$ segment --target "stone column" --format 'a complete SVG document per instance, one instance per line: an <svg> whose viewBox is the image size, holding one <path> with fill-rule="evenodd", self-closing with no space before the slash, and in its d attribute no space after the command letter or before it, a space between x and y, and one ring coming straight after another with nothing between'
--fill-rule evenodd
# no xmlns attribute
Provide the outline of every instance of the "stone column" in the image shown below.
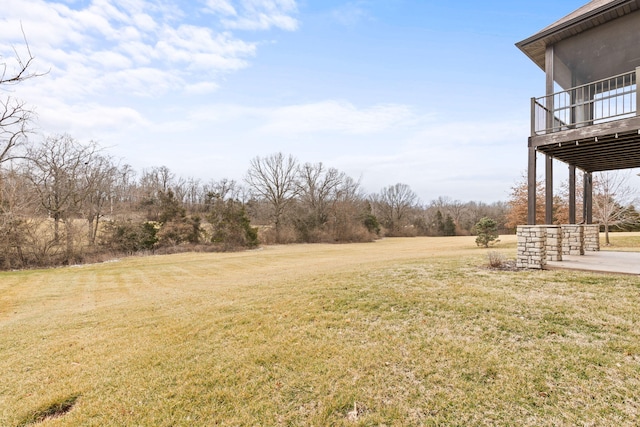
<svg viewBox="0 0 640 427"><path fill-rule="evenodd" d="M578 225L570 224L568 225L562 225L562 251L563 255L584 255L584 225Z"/></svg>
<svg viewBox="0 0 640 427"><path fill-rule="evenodd" d="M526 225L517 227L517 257L516 264L517 268L542 269L546 264L546 238L547 226Z"/></svg>
<svg viewBox="0 0 640 427"><path fill-rule="evenodd" d="M587 252L599 251L600 249L599 231L600 227L599 224L591 224L589 225L584 225L584 251Z"/></svg>
<svg viewBox="0 0 640 427"><path fill-rule="evenodd" d="M562 247L563 238L562 227L558 225L546 225L546 241L545 245L546 255L546 259L549 261L562 261L563 248Z"/></svg>

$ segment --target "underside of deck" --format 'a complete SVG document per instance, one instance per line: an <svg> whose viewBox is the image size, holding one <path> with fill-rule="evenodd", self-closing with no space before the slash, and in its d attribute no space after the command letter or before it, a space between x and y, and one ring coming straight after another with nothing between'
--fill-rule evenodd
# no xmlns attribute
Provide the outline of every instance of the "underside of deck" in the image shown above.
<svg viewBox="0 0 640 427"><path fill-rule="evenodd" d="M640 167L640 116L623 119L583 127L575 129L568 129L544 135L530 137L529 144L539 152L585 171L590 172L636 168Z"/></svg>

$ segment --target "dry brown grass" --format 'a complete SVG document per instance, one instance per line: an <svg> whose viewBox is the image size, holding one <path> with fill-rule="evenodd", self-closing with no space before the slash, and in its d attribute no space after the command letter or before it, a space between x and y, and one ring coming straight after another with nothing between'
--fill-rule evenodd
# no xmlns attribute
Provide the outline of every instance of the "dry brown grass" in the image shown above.
<svg viewBox="0 0 640 427"><path fill-rule="evenodd" d="M640 358L640 281L635 277L552 271L503 272L487 269L486 250L475 248L474 237L387 239L371 244L273 246L243 253L191 254L124 259L118 262L48 270L0 273L0 426L26 425L38 413L73 398L73 407L60 416L42 419L41 426L378 425L568 425L635 425L639 414ZM493 250L515 257L515 238L507 235Z"/></svg>
<svg viewBox="0 0 640 427"><path fill-rule="evenodd" d="M616 251L634 251L632 252L640 251L640 233L636 232L613 232L609 234L610 238L610 246L604 246L604 233L601 233L601 250Z"/></svg>

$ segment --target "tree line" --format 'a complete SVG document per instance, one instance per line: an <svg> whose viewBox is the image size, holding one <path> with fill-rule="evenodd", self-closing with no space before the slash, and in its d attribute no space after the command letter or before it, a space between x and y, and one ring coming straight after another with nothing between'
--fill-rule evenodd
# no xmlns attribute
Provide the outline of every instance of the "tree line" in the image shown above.
<svg viewBox="0 0 640 427"><path fill-rule="evenodd" d="M300 163L292 156L279 153L252 159L242 182L226 179L204 181L194 178L177 177L167 166L152 167L138 173L130 165L118 163L95 142L81 143L68 134L48 136L37 142L22 141L20 155L1 163L0 174L0 267L11 268L75 263L140 252L168 252L182 250L230 250L255 247L260 243L327 242L364 242L387 236L426 236L470 234L474 224L482 217L506 218L506 205L501 203L489 205L476 202L463 203L442 197L426 205L421 203L408 185L400 183L386 187L374 194L365 194L359 182L345 173L321 163Z"/></svg>

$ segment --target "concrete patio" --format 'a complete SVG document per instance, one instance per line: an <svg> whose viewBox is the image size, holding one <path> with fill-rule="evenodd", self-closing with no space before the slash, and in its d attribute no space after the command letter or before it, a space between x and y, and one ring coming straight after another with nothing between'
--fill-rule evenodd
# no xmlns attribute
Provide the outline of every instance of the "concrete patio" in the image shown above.
<svg viewBox="0 0 640 427"><path fill-rule="evenodd" d="M547 261L545 269L568 269L595 272L619 274L640 275L640 252L627 252L601 251L599 252L587 252L583 255L563 255L563 261Z"/></svg>

